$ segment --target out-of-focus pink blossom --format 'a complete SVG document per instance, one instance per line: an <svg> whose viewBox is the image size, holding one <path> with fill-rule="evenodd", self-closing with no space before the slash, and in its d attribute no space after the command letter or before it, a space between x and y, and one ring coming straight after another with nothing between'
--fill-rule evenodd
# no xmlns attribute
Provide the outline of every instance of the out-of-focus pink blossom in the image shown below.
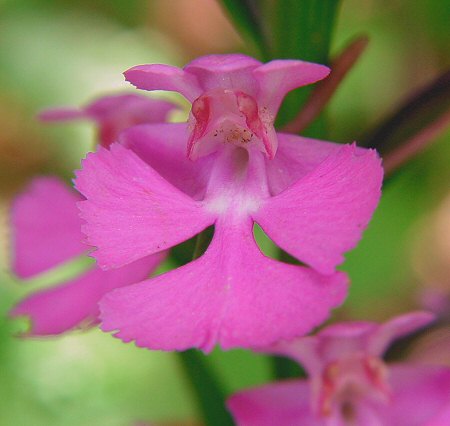
<svg viewBox="0 0 450 426"><path fill-rule="evenodd" d="M397 317L381 325L369 322L350 322L329 326L314 336L296 339L290 342L281 342L267 349L268 352L285 355L299 362L307 370L308 380L295 380L277 383L235 394L227 403L239 426L267 426L275 424L279 426L304 425L311 426L347 425L362 426L426 426L437 425L437 419L447 419L441 426L447 425L450 405L450 369L443 367L417 365L410 363L386 364L381 357L392 341L422 327L434 319L433 315L423 312L415 312Z"/></svg>
<svg viewBox="0 0 450 426"><path fill-rule="evenodd" d="M84 242L84 237L81 231L82 222L76 205L83 197L65 185L60 179L53 177L36 178L14 201L11 215L13 234L12 248L13 254L13 273L22 278L29 278L86 253L90 249ZM30 335L51 335L61 333L80 325L84 327L98 321L98 302L104 294L113 289L140 281L145 278L161 263L165 256L164 252L159 252L119 269L111 271L103 271L97 267L90 268L87 272L63 284L33 293L20 302L11 312L11 316L28 316L31 322ZM99 130L99 143L106 147L116 140L120 132L135 124L160 122L165 120L169 112L177 107L173 104L165 101L155 100L139 95L113 95L100 98L82 109L66 108L48 110L41 113L40 118L46 121L56 121L78 119L90 119L95 121Z"/></svg>
<svg viewBox="0 0 450 426"><path fill-rule="evenodd" d="M39 118L43 121L52 122L78 120L91 120L96 123L98 130L98 140L102 146L107 147L112 143L116 141L118 134L122 131L132 126L140 124L165 122L169 113L178 107L174 104L165 100L153 99L145 96L134 94L120 94L101 97L82 108L63 107L44 110L39 114Z"/></svg>
<svg viewBox="0 0 450 426"><path fill-rule="evenodd" d="M426 333L421 334L418 339L415 340L408 354L408 358L414 362L426 363L427 364L446 365L450 367L450 328L447 324L433 329Z"/></svg>
<svg viewBox="0 0 450 426"><path fill-rule="evenodd" d="M81 229L82 224L76 204L82 197L66 186L64 182L54 177L35 178L30 186L15 198L12 210L13 246L13 273L22 278L29 278L76 257L86 254L88 247L84 244ZM85 327L98 322L98 302L103 295L112 289L131 284L146 278L164 258L164 253L158 253L118 269L109 271L103 271L94 266L80 276L60 285L33 293L20 302L11 312L11 316L28 316L31 323L30 335L52 335L61 333L81 325Z"/></svg>
<svg viewBox="0 0 450 426"><path fill-rule="evenodd" d="M198 347L208 352L217 342L224 348L267 345L279 339L305 334L328 317L330 309L340 304L346 295L346 275L334 269L343 259L343 253L356 245L378 202L382 177L380 158L373 151L274 132L273 121L284 95L296 87L316 81L328 75L327 67L300 61L280 60L263 64L244 55L215 55L196 59L183 69L162 65L146 65L135 67L125 73L128 80L140 88L178 91L193 103L189 124L136 126L123 134L121 143L88 155L76 180L77 189L88 199L80 204L89 244L97 248L93 255L103 269L119 267L182 242L214 224L215 229L213 240L203 256L193 262L155 278L108 294L101 302L104 331L119 330L116 335L125 341L135 340L138 346L168 350ZM308 267L289 265L268 258L261 253L253 237L253 228L255 221L282 248L305 263Z"/></svg>

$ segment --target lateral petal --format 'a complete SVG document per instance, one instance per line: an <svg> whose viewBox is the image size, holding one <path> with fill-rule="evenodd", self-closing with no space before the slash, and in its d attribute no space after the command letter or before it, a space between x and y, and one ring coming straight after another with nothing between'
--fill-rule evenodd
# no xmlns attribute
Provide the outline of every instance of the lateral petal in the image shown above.
<svg viewBox="0 0 450 426"><path fill-rule="evenodd" d="M89 154L83 162L83 169L77 172L76 187L88 199L79 203L82 217L87 222L83 229L87 237L88 243L98 249L92 253L102 269L119 267L151 254L164 250L185 240L198 233L214 222L214 216L203 208L203 204L194 200L170 184L131 150L114 143L109 150L101 148L95 153Z"/></svg>
<svg viewBox="0 0 450 426"><path fill-rule="evenodd" d="M335 267L344 260L343 253L355 247L369 221L381 195L382 169L378 155L372 150L365 150L363 154L353 145L345 145L334 155L330 155L312 171L297 182L276 196L268 199L264 205L253 215L254 219L277 244L292 255L324 274L332 273Z"/></svg>
<svg viewBox="0 0 450 426"><path fill-rule="evenodd" d="M417 311L398 316L386 322L375 328L374 332L367 339L367 346L366 350L373 355L382 356L392 342L399 338L407 335L424 327L432 322L436 319L435 315L429 312L423 311Z"/></svg>
<svg viewBox="0 0 450 426"><path fill-rule="evenodd" d="M288 92L299 87L314 83L325 78L330 73L330 69L323 65L297 60L291 60L282 59L278 60L274 60L264 64L253 70L253 74L258 82L260 87L259 91L258 102L268 108L275 115L283 99Z"/></svg>
<svg viewBox="0 0 450 426"><path fill-rule="evenodd" d="M340 144L289 134L277 133L278 143L278 148L275 156L272 160L266 159L267 179L271 195L276 195L283 191L296 182L311 172L330 155L336 155L338 151L342 148L342 144ZM359 148L363 152L363 148Z"/></svg>

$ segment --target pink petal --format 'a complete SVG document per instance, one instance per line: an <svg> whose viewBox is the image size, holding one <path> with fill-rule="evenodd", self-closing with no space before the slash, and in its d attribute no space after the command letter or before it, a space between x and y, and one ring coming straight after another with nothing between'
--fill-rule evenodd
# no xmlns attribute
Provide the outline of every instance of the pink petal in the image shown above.
<svg viewBox="0 0 450 426"><path fill-rule="evenodd" d="M194 200L174 187L158 174L132 151L118 144L112 144L110 150L101 148L95 153L89 154L83 162L83 169L77 172L76 187L88 199L78 204L83 216L87 223L84 228L89 244L98 248L93 254L101 268L119 267L151 254L164 250L183 241L200 232L213 222L214 217L203 209L203 204Z"/></svg>
<svg viewBox="0 0 450 426"><path fill-rule="evenodd" d="M321 359L321 369L325 365L336 360L351 356L357 353L368 355L373 355L367 349L367 343L371 336L376 333L379 327L377 323L371 322L356 321L352 322L346 322L329 326L320 331L314 338L315 339L316 359ZM302 362L302 357L298 356L299 361ZM312 372L309 367L308 372ZM313 371L317 374L318 370Z"/></svg>
<svg viewBox="0 0 450 426"><path fill-rule="evenodd" d="M311 375L320 374L325 365L338 359L342 359L355 353L363 353L369 356L381 356L392 341L399 337L404 336L424 326L434 319L433 315L426 312L415 312L400 316L380 325L374 322L353 321L334 324L326 327L314 336L299 338L289 341L281 341L263 350L265 352L274 353L287 356L302 364Z"/></svg>
<svg viewBox="0 0 450 426"><path fill-rule="evenodd" d="M225 73L232 73L238 71L245 71L261 65L261 62L249 56L242 54L213 54L207 55L195 59L185 66L184 69L190 72L194 72L194 70L203 70L218 74Z"/></svg>
<svg viewBox="0 0 450 426"><path fill-rule="evenodd" d="M389 410L385 410L387 426L426 426L439 415L444 415L450 401L450 369L445 367L427 366L408 364L399 364L390 367L390 380L392 388L392 399ZM437 423L438 426L444 426L449 423Z"/></svg>
<svg viewBox="0 0 450 426"><path fill-rule="evenodd" d="M97 322L99 313L98 302L102 296L113 289L131 284L146 278L164 258L164 252L140 260L124 267L109 271L103 271L95 267L81 276L67 283L35 293L20 302L11 312L11 316L28 316L31 321L31 329L28 335L35 336L53 335L62 333L78 326L87 326Z"/></svg>
<svg viewBox="0 0 450 426"><path fill-rule="evenodd" d="M168 113L178 108L177 105L171 102L159 99L153 99L145 96L134 94L115 94L117 95L104 96L89 104L85 109L88 115L99 120L105 119L109 118L111 114L117 114L117 118L119 122L121 117L125 114L133 118L137 122L133 124L144 123L156 123L166 121Z"/></svg>
<svg viewBox="0 0 450 426"><path fill-rule="evenodd" d="M253 217L270 237L282 248L294 256L321 272L327 274L333 272L335 267L344 260L343 253L355 247L369 221L381 195L382 170L380 160L375 151L367 150L361 155L354 144L342 147L336 155L331 155L310 173L280 194L269 199Z"/></svg>
<svg viewBox="0 0 450 426"><path fill-rule="evenodd" d="M323 421L315 417L310 408L310 393L309 384L305 381L295 380L276 383L253 389L242 391L230 397L227 403L227 407L234 417L237 426L294 426L298 425L313 426L318 426L323 425Z"/></svg>
<svg viewBox="0 0 450 426"><path fill-rule="evenodd" d="M121 144L134 152L164 178L177 188L196 199L203 198L213 164L214 158L208 157L203 157L194 162L188 159L186 155L186 142L188 135L187 124L176 124L172 123L170 124L159 124L135 126L122 133L120 140Z"/></svg>
<svg viewBox="0 0 450 426"><path fill-rule="evenodd" d="M165 122L170 111L178 108L174 103L162 100L154 99L145 96L134 94L116 94L114 95L104 96L92 102L81 110L70 108L49 109L42 112L39 116L42 121L59 121L64 120L87 119L95 121L97 124L99 132L99 139L102 146L107 147L117 140L118 134L125 129L138 124Z"/></svg>
<svg viewBox="0 0 450 426"><path fill-rule="evenodd" d="M103 331L119 330L115 335L126 342L134 340L138 346L166 350L183 350L193 346L209 352L217 342L223 349L268 345L281 338L288 338L306 333L326 319L331 308L340 304L346 296L346 276L340 272L328 277L306 268L285 264L266 258L258 249L251 232L252 226L250 222L238 224L229 223L217 225L213 241L204 255L191 263L150 280L109 293L101 302Z"/></svg>
<svg viewBox="0 0 450 426"><path fill-rule="evenodd" d="M449 403L441 410L427 422L425 426L436 426L449 425L450 423L450 400Z"/></svg>
<svg viewBox="0 0 450 426"><path fill-rule="evenodd" d="M13 248L13 270L19 277L26 278L44 271L85 252L86 246L82 243L81 224L76 205L77 201L81 199L79 195L69 189L61 180L51 177L35 178L30 186L21 194L15 198L12 208Z"/></svg>
<svg viewBox="0 0 450 426"><path fill-rule="evenodd" d="M138 88L151 91L158 90L174 91L179 93L186 97L191 102L197 98L201 93L198 81L195 76L177 67L161 64L138 65L131 68L124 73L126 80Z"/></svg>
<svg viewBox="0 0 450 426"><path fill-rule="evenodd" d="M422 328L435 320L435 315L431 313L418 311L398 316L387 322L380 325L368 340L366 349L371 355L381 356L386 350L391 343L400 337L402 337Z"/></svg>
<svg viewBox="0 0 450 426"><path fill-rule="evenodd" d="M263 350L264 352L287 356L296 361L306 369L310 376L321 374L321 372L327 364L358 352L364 352L367 345L367 338L372 333L377 330L378 326L376 323L366 322L345 322L331 325L323 329L315 335L293 339L292 341L281 341Z"/></svg>
<svg viewBox="0 0 450 426"><path fill-rule="evenodd" d="M210 55L201 57L194 60L184 67L185 71L196 76L202 89L206 91L220 88L225 89L239 89L251 95L255 93L256 89L256 82L251 72L262 63L253 58L240 54L227 54L225 55Z"/></svg>
<svg viewBox="0 0 450 426"><path fill-rule="evenodd" d="M311 172L330 155L335 155L342 148L341 144L301 137L289 134L277 133L278 143L279 143L277 153L273 160L267 160L266 165L269 188L272 195L277 195L291 185Z"/></svg>
<svg viewBox="0 0 450 426"><path fill-rule="evenodd" d="M46 122L63 121L69 121L78 119L87 118L87 114L82 110L76 108L66 107L61 107L55 108L46 109L42 111L38 114L38 118L42 121Z"/></svg>
<svg viewBox="0 0 450 426"><path fill-rule="evenodd" d="M321 372L325 364L318 351L318 344L319 342L316 336L306 336L304 337L299 337L288 341L284 340L279 341L269 347L261 348L261 352L266 353L279 355L288 357L302 365L305 370L307 371L309 376L313 376L313 375Z"/></svg>
<svg viewBox="0 0 450 426"><path fill-rule="evenodd" d="M330 69L326 66L313 63L295 60L273 60L253 70L253 74L259 84L260 88L258 99L259 104L268 108L272 114L276 114L281 102L287 93L292 90L299 87L314 83L328 76Z"/></svg>
<svg viewBox="0 0 450 426"><path fill-rule="evenodd" d="M92 119L96 121L99 127L99 138L102 146L109 147L112 143L117 141L119 134L124 130L133 126L141 124L165 122L170 111L176 109L176 105L171 102L149 98L145 96L129 94L104 96L86 107L86 114Z"/></svg>
<svg viewBox="0 0 450 426"><path fill-rule="evenodd" d="M355 407L356 413L355 425L392 426L446 426L450 417L450 369L443 367L416 366L411 364L399 364L390 367L390 380L392 387L392 400L386 405L380 404L372 405L364 398L358 401ZM241 392L232 396L227 404L239 426L306 425L342 425L346 424L343 419L322 417L316 418L312 416L309 406L309 399L310 385L302 381L288 381Z"/></svg>
<svg viewBox="0 0 450 426"><path fill-rule="evenodd" d="M376 322L360 321L349 321L345 322L332 324L326 327L319 332L318 335L322 340L341 340L345 339L350 340L357 340L366 339L368 335L372 334L378 330L380 326Z"/></svg>

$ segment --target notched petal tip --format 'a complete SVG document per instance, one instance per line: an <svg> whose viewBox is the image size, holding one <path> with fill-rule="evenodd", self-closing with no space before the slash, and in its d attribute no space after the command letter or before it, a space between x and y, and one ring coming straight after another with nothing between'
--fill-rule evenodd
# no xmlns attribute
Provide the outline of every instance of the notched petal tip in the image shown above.
<svg viewBox="0 0 450 426"><path fill-rule="evenodd" d="M89 225L85 223L81 227L81 231L85 237L83 241L90 249L86 255L91 258L94 259L97 265L101 270L106 271L116 269L125 265L123 264L118 264L114 262L109 261L107 256L105 261L103 254L98 248L95 241L90 238L91 231ZM80 213L80 218L84 220L86 218L83 214L83 207L79 205ZM84 202L80 202L80 204Z"/></svg>

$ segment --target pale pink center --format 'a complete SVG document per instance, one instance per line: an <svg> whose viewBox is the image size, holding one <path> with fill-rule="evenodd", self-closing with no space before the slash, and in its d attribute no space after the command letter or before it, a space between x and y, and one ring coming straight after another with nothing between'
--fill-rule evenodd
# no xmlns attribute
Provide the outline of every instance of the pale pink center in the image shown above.
<svg viewBox="0 0 450 426"><path fill-rule="evenodd" d="M384 404L388 402L390 397L390 390L387 378L387 369L382 360L376 357L363 355L349 357L329 363L323 371L321 376L317 383L317 389L315 405L317 414L322 417L336 416L352 424L358 404L363 400L371 402L382 403Z"/></svg>
<svg viewBox="0 0 450 426"><path fill-rule="evenodd" d="M226 89L215 89L205 93L193 101L190 120L191 133L188 143L188 157L194 159L200 156L206 155L219 149L221 145L232 145L249 149L255 148L265 153L270 158L274 157L276 150L276 137L273 125L274 118L265 107L260 107L253 97L241 91Z"/></svg>

